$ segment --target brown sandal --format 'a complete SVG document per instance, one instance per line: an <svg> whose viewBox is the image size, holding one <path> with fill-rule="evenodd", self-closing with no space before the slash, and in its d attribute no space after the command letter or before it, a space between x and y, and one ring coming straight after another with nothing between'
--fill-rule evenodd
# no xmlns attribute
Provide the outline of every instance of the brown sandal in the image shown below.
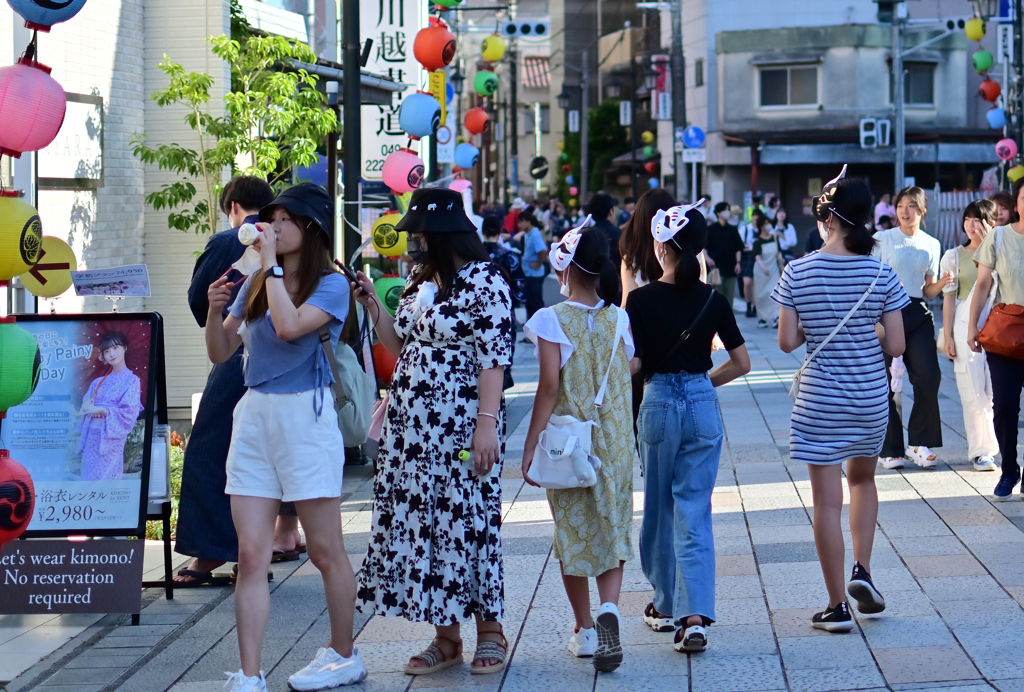
<svg viewBox="0 0 1024 692"><path fill-rule="evenodd" d="M471 675L483 675L495 673L505 669L508 643L500 623L498 630L478 630L478 637L477 648L473 659L473 663L486 660L497 660L499 663L483 666L471 665ZM501 642L480 639L482 635L496 635L501 636Z"/></svg>
<svg viewBox="0 0 1024 692"><path fill-rule="evenodd" d="M412 657L409 661L418 660L425 662L426 666L414 666L407 664L404 669L404 673L408 675L423 675L436 672L463 662L463 644L461 640L455 641L443 636L437 635L424 651ZM455 652L448 658L438 645L439 639L455 646Z"/></svg>

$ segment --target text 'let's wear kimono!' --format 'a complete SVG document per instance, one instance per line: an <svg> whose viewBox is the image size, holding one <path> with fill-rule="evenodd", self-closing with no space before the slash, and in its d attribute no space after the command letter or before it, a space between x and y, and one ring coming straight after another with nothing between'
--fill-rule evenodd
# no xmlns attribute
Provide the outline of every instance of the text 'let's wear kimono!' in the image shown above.
<svg viewBox="0 0 1024 692"><path fill-rule="evenodd" d="M459 451L471 449L479 408L479 375L484 370L510 365L513 340L510 290L499 268L490 262L469 262L457 271L449 296L425 308L417 307L417 290L401 299L395 317L395 333L405 342L392 378L375 479L372 522L368 553L359 572L357 607L364 612L445 626L469 620L475 613L488 622L504 618L502 551L500 537L501 511L501 472L504 453L504 402L499 408L496 428L501 446L499 459L487 477L480 477L458 457Z"/></svg>

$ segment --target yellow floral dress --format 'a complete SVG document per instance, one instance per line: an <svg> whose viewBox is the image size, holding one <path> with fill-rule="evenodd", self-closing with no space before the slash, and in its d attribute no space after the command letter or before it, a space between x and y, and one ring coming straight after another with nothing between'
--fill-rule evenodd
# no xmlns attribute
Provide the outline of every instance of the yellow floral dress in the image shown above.
<svg viewBox="0 0 1024 692"><path fill-rule="evenodd" d="M602 461L594 487L546 491L555 521L554 549L556 557L562 562L564 573L572 576L595 577L631 559L632 491L633 464L635 447L631 411L631 384L629 361L632 351L632 341L627 334L626 343L620 343L612 364L603 405L597 409L593 404L610 361L619 308L591 308L575 303L565 302L538 312L527 325L526 332L531 339L538 337L559 343L563 354L572 349L567 359L563 355L559 389L554 415L571 415L580 420L594 420L592 453ZM551 317L557 318L557 331Z"/></svg>

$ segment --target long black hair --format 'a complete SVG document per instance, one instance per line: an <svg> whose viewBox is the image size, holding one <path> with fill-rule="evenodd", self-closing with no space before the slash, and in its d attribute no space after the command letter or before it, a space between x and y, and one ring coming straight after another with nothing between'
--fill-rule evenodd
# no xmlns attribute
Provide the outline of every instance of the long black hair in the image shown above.
<svg viewBox="0 0 1024 692"><path fill-rule="evenodd" d="M455 255L469 262L487 262L498 268L505 280L511 287L511 278L503 268L492 262L489 254L475 231L459 231L457 232L429 232L424 234L427 238L427 246L428 257L426 262L417 269L412 281L402 295L407 296L416 293L420 284L431 281L436 283L439 287L437 302L441 302L450 298L457 271Z"/></svg>
<svg viewBox="0 0 1024 692"><path fill-rule="evenodd" d="M611 306L618 296L619 288L619 271L610 256L608 239L602 230L593 227L582 230L580 241L567 271L572 271L581 283L595 282L598 295L605 303L605 307Z"/></svg>
<svg viewBox="0 0 1024 692"><path fill-rule="evenodd" d="M700 264L698 256L704 249L707 241L707 226L705 216L697 209L690 209L686 215L688 221L673 238L664 244L666 251L671 252L676 261L675 278L676 285L682 288L689 288L695 286L700 280Z"/></svg>
<svg viewBox="0 0 1024 692"><path fill-rule="evenodd" d="M876 241L867 225L871 217L872 209L872 196L867 184L860 178L844 178L839 180L833 193L831 220L824 222L834 228L838 225L844 231L844 247L850 252L860 255L870 255L875 246ZM901 191L897 199L897 205L901 196L909 196L913 201L918 202L913 191L919 188L909 188Z"/></svg>
<svg viewBox="0 0 1024 692"><path fill-rule="evenodd" d="M657 188L643 193L636 202L634 210L626 224L619 241L619 250L622 260L628 269L635 275L641 274L649 282L657 281L662 276L662 269L654 254L653 238L651 234L651 223L658 210L667 210L676 204L671 194L663 188Z"/></svg>

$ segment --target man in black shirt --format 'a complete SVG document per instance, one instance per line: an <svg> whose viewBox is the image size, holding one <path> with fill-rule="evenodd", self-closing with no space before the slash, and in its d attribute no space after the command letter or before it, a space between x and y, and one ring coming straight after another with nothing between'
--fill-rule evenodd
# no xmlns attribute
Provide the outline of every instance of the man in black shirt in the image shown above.
<svg viewBox="0 0 1024 692"><path fill-rule="evenodd" d="M610 255L617 268L620 264L619 241L622 231L610 218L617 203L615 199L604 193L597 193L591 199L586 209L587 213L592 215L595 226L603 231L609 242Z"/></svg>
<svg viewBox="0 0 1024 692"><path fill-rule="evenodd" d="M737 276L740 272L740 256L744 246L737 227L729 223L731 215L730 206L727 202L723 201L715 205L714 210L716 221L708 226L708 236L705 252L709 269L718 267L721 278L721 291L731 309L735 295Z"/></svg>

